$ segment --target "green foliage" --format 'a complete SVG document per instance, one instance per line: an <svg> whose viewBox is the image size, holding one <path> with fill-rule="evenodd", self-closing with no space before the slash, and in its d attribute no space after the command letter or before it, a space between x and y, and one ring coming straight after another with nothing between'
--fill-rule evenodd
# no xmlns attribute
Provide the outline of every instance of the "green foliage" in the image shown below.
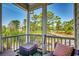
<svg viewBox="0 0 79 59"><path fill-rule="evenodd" d="M72 33L74 29L73 30L74 23L74 19L69 20L71 21L67 21L63 22L64 28L63 28L65 32L65 33L69 34L73 34Z"/></svg>
<svg viewBox="0 0 79 59"><path fill-rule="evenodd" d="M62 18L57 17L57 20L55 21L56 23L56 30L57 32L62 30L61 20L60 19Z"/></svg>
<svg viewBox="0 0 79 59"><path fill-rule="evenodd" d="M57 32L61 32L60 31L70 34L72 34L73 31L74 19L72 19L68 21L61 22L61 18L53 13L54 12L48 11L47 14L47 29L48 33L52 31L55 32L53 31ZM3 32L2 30L3 34L4 35L9 36L7 35L12 35L25 34L26 32L26 19L24 19L23 23L24 25L22 27L22 31L18 32L20 31L18 30L20 26L20 21L16 20L12 20L9 24L8 27L4 26L2 28ZM34 14L31 19L30 22L30 33L33 34L41 34L42 32L42 13L41 13L38 15Z"/></svg>
<svg viewBox="0 0 79 59"><path fill-rule="evenodd" d="M24 19L23 24L24 22L24 26L26 26L26 19Z"/></svg>
<svg viewBox="0 0 79 59"><path fill-rule="evenodd" d="M72 34L74 29L73 30L74 23L74 19L72 19L68 21L61 22L61 18L53 13L54 12L48 11L47 14L47 33L53 33L51 31L58 33L61 32L65 32L65 34ZM25 34L26 32L26 19L24 19L22 29L22 31L19 31L20 23L20 21L16 20L12 20L7 27L3 25L2 28L2 32L4 36L15 35L21 34ZM41 13L38 15L34 14L30 20L30 34L42 34L42 13ZM26 37L21 37L22 41L24 42L26 39ZM16 38L12 38L15 40L12 41L13 43L16 42ZM39 37L37 38L40 43L40 39L41 39L43 38ZM31 37L33 39L30 39L34 41L36 37ZM10 41L8 44L8 49L10 46ZM4 44L6 47L6 41L5 39Z"/></svg>
<svg viewBox="0 0 79 59"><path fill-rule="evenodd" d="M16 20L12 20L7 27L4 26L2 27L3 29L2 28L3 32L2 30L4 36L14 35L18 35L19 33L18 29L20 24L20 21Z"/></svg>
<svg viewBox="0 0 79 59"><path fill-rule="evenodd" d="M6 31L6 26L4 24L2 28L2 33L5 33Z"/></svg>
<svg viewBox="0 0 79 59"><path fill-rule="evenodd" d="M8 26L10 30L15 30L16 28L16 31L19 27L20 23L20 21L16 20L12 20L9 24Z"/></svg>
<svg viewBox="0 0 79 59"><path fill-rule="evenodd" d="M42 19L40 17L42 16L34 14L31 19L30 22L30 32L31 34L35 34L39 33L37 34L42 33L41 26L42 23L41 22Z"/></svg>

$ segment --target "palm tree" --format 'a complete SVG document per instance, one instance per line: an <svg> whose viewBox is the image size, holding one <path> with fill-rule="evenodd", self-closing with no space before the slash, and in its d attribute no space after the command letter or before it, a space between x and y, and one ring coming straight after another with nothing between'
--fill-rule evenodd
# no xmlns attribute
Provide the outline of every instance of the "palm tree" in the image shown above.
<svg viewBox="0 0 79 59"><path fill-rule="evenodd" d="M32 17L32 21L35 25L36 24L38 16L39 15L33 15Z"/></svg>
<svg viewBox="0 0 79 59"><path fill-rule="evenodd" d="M36 32L35 29L36 31L38 27L37 26L38 19L37 21L38 17L38 15L34 14L36 15L33 15L31 21L30 20L31 30L32 32Z"/></svg>
<svg viewBox="0 0 79 59"><path fill-rule="evenodd" d="M22 27L23 29L23 31L25 35L26 29L26 20L25 18L23 22L24 26Z"/></svg>
<svg viewBox="0 0 79 59"><path fill-rule="evenodd" d="M24 26L26 26L26 19L24 19L23 24L24 22Z"/></svg>
<svg viewBox="0 0 79 59"><path fill-rule="evenodd" d="M62 28L61 20L59 19L62 19L58 16L55 16L55 24L56 24L55 28L57 32L61 30Z"/></svg>

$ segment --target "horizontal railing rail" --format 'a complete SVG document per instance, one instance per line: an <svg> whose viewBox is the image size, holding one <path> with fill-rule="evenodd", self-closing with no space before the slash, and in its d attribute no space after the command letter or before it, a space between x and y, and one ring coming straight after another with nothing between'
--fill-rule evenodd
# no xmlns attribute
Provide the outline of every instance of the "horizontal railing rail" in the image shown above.
<svg viewBox="0 0 79 59"><path fill-rule="evenodd" d="M2 44L3 42L2 46L3 50L5 50L10 49L15 50L19 48L19 46L28 44L26 43L26 39L27 35L30 39L30 44L33 44L35 41L39 46L39 48L42 48L43 43L46 47L46 50L50 51L54 50L55 46L55 43L58 42L62 44L63 44L75 47L75 38L66 37L62 37L54 35L52 36L48 35L34 34L24 34L22 35L8 36L3 36L2 39ZM44 36L44 41L42 40L43 38Z"/></svg>
<svg viewBox="0 0 79 59"><path fill-rule="evenodd" d="M66 37L54 36L46 35L46 49L49 51L51 51L55 49L55 44L56 42L59 43L69 46L71 46L75 48L75 38Z"/></svg>
<svg viewBox="0 0 79 59"><path fill-rule="evenodd" d="M43 36L40 34L21 34L23 35L19 35L9 36L3 36L2 39L7 38L13 37L22 36Z"/></svg>
<svg viewBox="0 0 79 59"><path fill-rule="evenodd" d="M39 45L42 44L42 35L38 34L22 34L24 35L20 35L10 36L3 36L2 39L2 49L5 50L10 49L15 50L19 48L19 46L24 45L28 44L26 43L27 35L30 39L30 44L33 44L38 38L39 44Z"/></svg>
<svg viewBox="0 0 79 59"><path fill-rule="evenodd" d="M54 36L46 35L46 37L57 38L59 38L70 39L74 40L75 38L70 37L66 37L58 36Z"/></svg>

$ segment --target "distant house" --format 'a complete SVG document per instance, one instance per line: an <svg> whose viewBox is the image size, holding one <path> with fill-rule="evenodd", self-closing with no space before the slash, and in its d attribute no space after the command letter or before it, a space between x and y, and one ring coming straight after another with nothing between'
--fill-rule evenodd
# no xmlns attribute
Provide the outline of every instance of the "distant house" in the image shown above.
<svg viewBox="0 0 79 59"><path fill-rule="evenodd" d="M8 27L10 30L14 30L15 28L15 26L12 22L8 24Z"/></svg>
<svg viewBox="0 0 79 59"><path fill-rule="evenodd" d="M18 30L20 31L18 32L22 32L23 31L23 27L21 25Z"/></svg>

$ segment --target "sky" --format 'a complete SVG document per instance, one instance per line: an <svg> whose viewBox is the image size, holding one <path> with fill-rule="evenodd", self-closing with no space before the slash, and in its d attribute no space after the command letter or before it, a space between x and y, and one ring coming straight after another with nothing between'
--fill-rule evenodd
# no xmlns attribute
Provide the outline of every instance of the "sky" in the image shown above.
<svg viewBox="0 0 79 59"><path fill-rule="evenodd" d="M58 4L53 4L48 6L48 10L54 12L55 14L56 15L60 17L61 17L62 22L63 21L67 21L73 18L74 18L74 4L70 3L71 4L65 3L62 3Z"/></svg>
<svg viewBox="0 0 79 59"><path fill-rule="evenodd" d="M2 4L2 25L6 25L7 26L11 20L19 20L22 24L23 22L23 21L26 17L27 12L16 6L12 4ZM52 4L47 6L47 11L51 11L56 15L62 18L60 19L63 21L71 20L70 19L74 18L74 4L70 3L69 4L67 3L58 3L56 4ZM36 10L35 9L34 14L40 14L42 12L42 8Z"/></svg>
<svg viewBox="0 0 79 59"><path fill-rule="evenodd" d="M26 17L27 12L26 12L20 8L12 4L2 4L2 24L4 25L8 25L11 20L19 20L22 24L23 21Z"/></svg>

